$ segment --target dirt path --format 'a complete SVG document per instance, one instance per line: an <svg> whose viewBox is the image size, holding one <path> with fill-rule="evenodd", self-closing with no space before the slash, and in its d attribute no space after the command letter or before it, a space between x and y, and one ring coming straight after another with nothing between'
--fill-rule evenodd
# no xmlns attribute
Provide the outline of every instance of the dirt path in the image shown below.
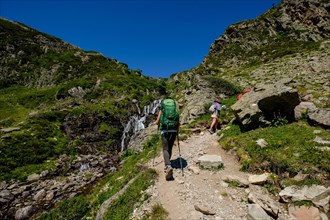
<svg viewBox="0 0 330 220"><path fill-rule="evenodd" d="M191 220L198 219L244 219L247 212L247 189L235 187L231 187L223 180L229 175L235 176L246 179L248 178L248 174L239 171L239 164L233 155L226 152L218 144L219 136L215 134L211 135L207 131L191 137L185 141L180 142L180 147L184 165L183 176L180 168L178 147L174 145L172 159L176 168L174 170L174 181L165 181L164 168L162 154L158 155L155 160L155 168L159 174L159 176L154 186L147 191L151 194L151 198L138 209L136 211L135 217L150 210L153 204L160 203L169 213L169 219L175 220L178 219L187 219ZM224 169L216 171L200 170L197 163L199 157L205 154L221 155L224 165ZM196 210L196 206L204 210L215 215L208 215ZM152 167L152 160L149 165Z"/></svg>

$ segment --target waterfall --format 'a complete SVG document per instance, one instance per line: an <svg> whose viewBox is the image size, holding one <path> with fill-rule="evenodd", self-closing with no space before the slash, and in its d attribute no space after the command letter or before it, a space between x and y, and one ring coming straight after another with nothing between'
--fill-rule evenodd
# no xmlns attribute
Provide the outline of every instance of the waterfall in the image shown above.
<svg viewBox="0 0 330 220"><path fill-rule="evenodd" d="M129 120L125 126L124 129L121 141L121 151L122 151L126 150L130 140L131 140L131 137L138 133L140 131L146 128L145 124L147 119L147 116L156 114L161 102L160 98L159 100L154 101L148 105L144 106L143 108L142 115L139 110L138 112L139 114L131 116Z"/></svg>
<svg viewBox="0 0 330 220"><path fill-rule="evenodd" d="M85 163L81 164L81 165L79 170L82 171L88 170L90 167L89 163Z"/></svg>

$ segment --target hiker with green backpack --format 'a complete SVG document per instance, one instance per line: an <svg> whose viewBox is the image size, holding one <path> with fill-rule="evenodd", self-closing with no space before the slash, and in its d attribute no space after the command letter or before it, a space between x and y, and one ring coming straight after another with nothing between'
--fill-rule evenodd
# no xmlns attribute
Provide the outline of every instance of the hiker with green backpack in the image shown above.
<svg viewBox="0 0 330 220"><path fill-rule="evenodd" d="M165 167L164 168L165 174L166 181L173 180L173 169L170 161L172 154L172 150L175 140L178 135L179 127L179 111L176 104L175 100L171 99L172 98L168 98L161 101L160 109L158 113L158 116L155 122L161 132L162 146L163 155ZM181 163L181 156L180 161Z"/></svg>

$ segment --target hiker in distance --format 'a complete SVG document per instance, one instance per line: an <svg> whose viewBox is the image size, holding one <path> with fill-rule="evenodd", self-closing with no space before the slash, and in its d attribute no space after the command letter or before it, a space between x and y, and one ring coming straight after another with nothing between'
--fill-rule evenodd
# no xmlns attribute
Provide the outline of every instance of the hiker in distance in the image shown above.
<svg viewBox="0 0 330 220"><path fill-rule="evenodd" d="M173 175L173 169L170 161L172 154L172 150L175 140L178 135L179 125L179 111L176 104L174 99L169 98L161 100L161 104L160 109L158 113L158 117L154 123L158 125L158 129L161 131L162 147L164 162L164 167L165 177L167 181L174 180Z"/></svg>
<svg viewBox="0 0 330 220"><path fill-rule="evenodd" d="M209 131L211 134L215 133L215 132L217 128L218 122L218 118L220 115L220 113L221 109L225 109L226 107L226 106L221 104L221 100L220 98L216 98L210 107L209 110L210 111L212 120L211 125Z"/></svg>

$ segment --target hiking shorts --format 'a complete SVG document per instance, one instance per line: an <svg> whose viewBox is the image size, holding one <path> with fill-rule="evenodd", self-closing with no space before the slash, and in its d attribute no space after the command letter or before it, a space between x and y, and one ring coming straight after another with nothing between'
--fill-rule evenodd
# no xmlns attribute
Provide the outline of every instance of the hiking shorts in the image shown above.
<svg viewBox="0 0 330 220"><path fill-rule="evenodd" d="M218 112L216 111L210 116L213 118L218 118Z"/></svg>

